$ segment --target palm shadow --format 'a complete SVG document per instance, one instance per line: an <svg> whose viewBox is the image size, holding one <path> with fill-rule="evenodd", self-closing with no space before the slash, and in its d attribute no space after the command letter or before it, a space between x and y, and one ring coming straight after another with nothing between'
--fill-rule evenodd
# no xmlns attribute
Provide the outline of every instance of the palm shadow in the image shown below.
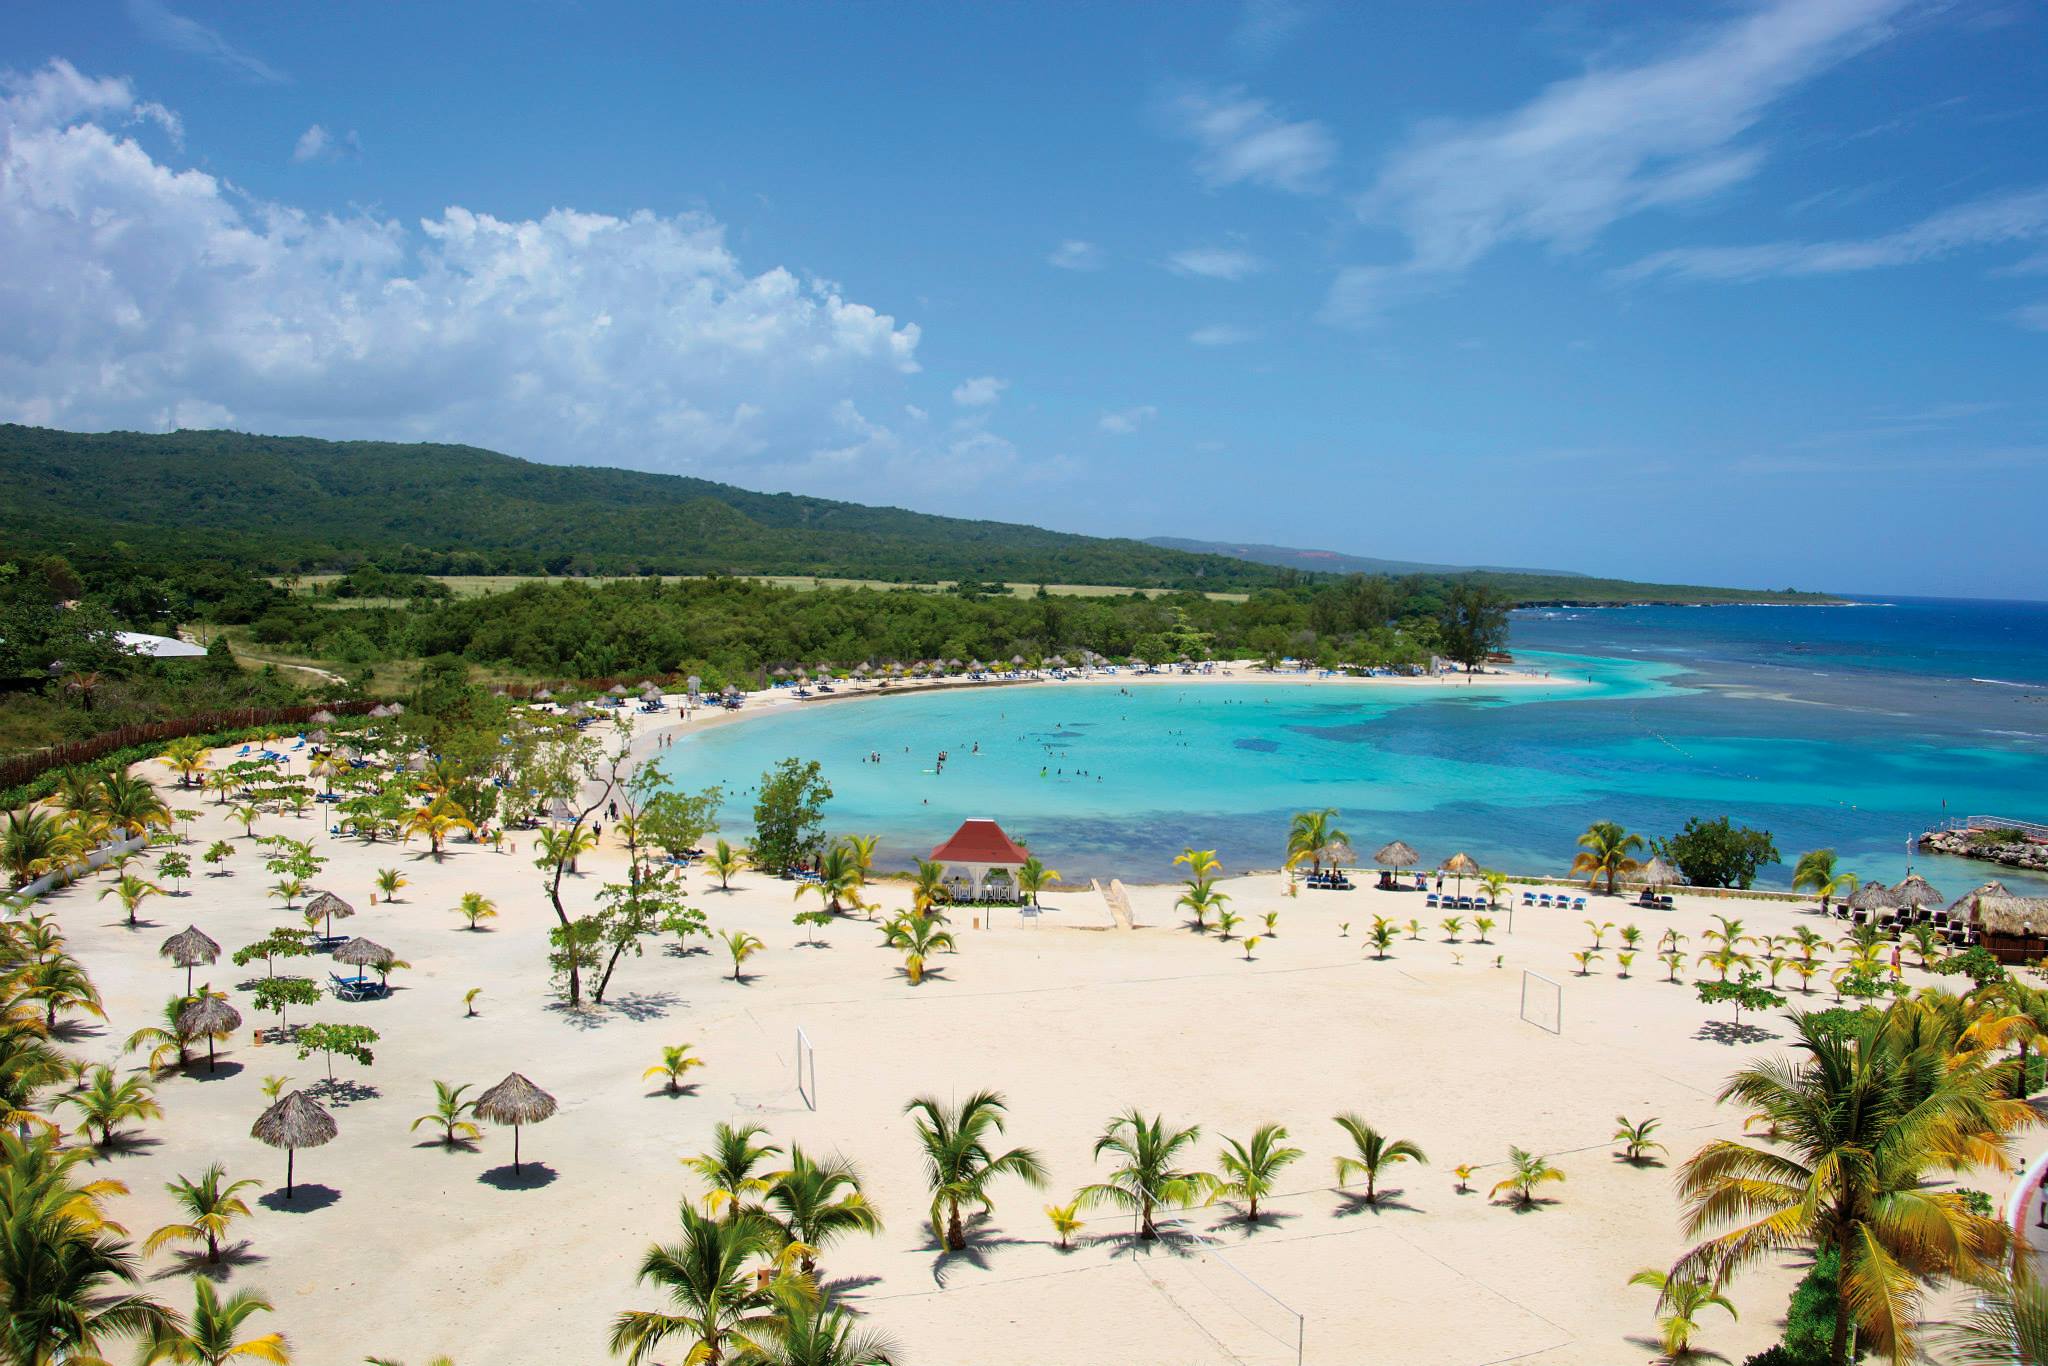
<svg viewBox="0 0 2048 1366"><path fill-rule="evenodd" d="M987 1213L975 1213L962 1220L968 1246L958 1250L949 1249L927 1224L923 1229L923 1238L917 1251L935 1253L931 1271L934 1283L943 1289L954 1267L963 1264L985 1271L989 1265L986 1254L989 1249L1027 1245L1026 1240L985 1233L993 1221Z"/></svg>
<svg viewBox="0 0 2048 1366"><path fill-rule="evenodd" d="M412 1143L415 1149L440 1149L452 1155L457 1152L472 1154L479 1150L480 1140L460 1137L450 1139L444 1136L438 1136Z"/></svg>
<svg viewBox="0 0 2048 1366"><path fill-rule="evenodd" d="M273 1212L308 1213L327 1208L340 1201L341 1193L338 1189L319 1183L298 1182L289 1195L283 1190L274 1190L259 1198L258 1203Z"/></svg>
<svg viewBox="0 0 2048 1366"><path fill-rule="evenodd" d="M501 1190L519 1190L538 1189L554 1183L560 1175L545 1162L526 1160L515 1170L510 1164L488 1169L477 1178L479 1182Z"/></svg>
<svg viewBox="0 0 2048 1366"><path fill-rule="evenodd" d="M700 1082L686 1082L671 1088L665 1084L643 1094L647 1098L679 1099L686 1098L694 1098L698 1097Z"/></svg>
<svg viewBox="0 0 2048 1366"><path fill-rule="evenodd" d="M1647 1154L1631 1157L1623 1153L1617 1152L1611 1155L1616 1163L1640 1169L1662 1169L1668 1165L1664 1160Z"/></svg>
<svg viewBox="0 0 2048 1366"><path fill-rule="evenodd" d="M105 1035L104 1024L90 1022L86 1019L75 1017L58 1021L55 1025L49 1026L47 1031L50 1038L62 1042L76 1042Z"/></svg>
<svg viewBox="0 0 2048 1366"><path fill-rule="evenodd" d="M218 1283L225 1282L236 1268L263 1262L266 1258L254 1252L251 1240L244 1239L221 1248L218 1260L208 1261L203 1251L180 1249L173 1254L173 1264L153 1274L151 1280L163 1280L186 1274L203 1277Z"/></svg>
<svg viewBox="0 0 2048 1366"><path fill-rule="evenodd" d="M1419 1208L1399 1198L1405 1194L1404 1188L1382 1188L1377 1191L1377 1199L1368 1199L1364 1194L1338 1190L1339 1207L1335 1212L1337 1217L1346 1218L1368 1213L1378 1214L1391 1210L1411 1212L1420 1212Z"/></svg>
<svg viewBox="0 0 2048 1366"><path fill-rule="evenodd" d="M837 1300L848 1296L852 1292L868 1288L882 1283L884 1277L870 1274L825 1278L818 1281L818 1289L825 1294L828 1301Z"/></svg>
<svg viewBox="0 0 2048 1366"><path fill-rule="evenodd" d="M1534 1196L1524 1199L1511 1196L1505 1200L1497 1200L1489 1198L1489 1203L1510 1208L1516 1215L1525 1215L1538 1212L1560 1203L1557 1198Z"/></svg>
<svg viewBox="0 0 2048 1366"><path fill-rule="evenodd" d="M1277 1210L1263 1207L1254 1219L1240 1210L1232 1214L1222 1226L1237 1233L1241 1238L1248 1239L1262 1228L1281 1228L1286 1224L1302 1217L1298 1211Z"/></svg>
<svg viewBox="0 0 2048 1366"><path fill-rule="evenodd" d="M99 1157L132 1156L147 1152L162 1146L162 1140L138 1131L115 1131L107 1136L94 1150L97 1155L93 1160L98 1161Z"/></svg>

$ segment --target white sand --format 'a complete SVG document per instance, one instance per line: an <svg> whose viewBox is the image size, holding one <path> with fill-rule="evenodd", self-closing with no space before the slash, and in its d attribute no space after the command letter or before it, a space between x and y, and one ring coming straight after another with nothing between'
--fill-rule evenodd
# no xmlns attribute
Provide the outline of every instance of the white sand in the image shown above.
<svg viewBox="0 0 2048 1366"><path fill-rule="evenodd" d="M700 1150L718 1119L759 1120L780 1141L842 1151L861 1165L888 1229L827 1251L825 1276L921 1362L1011 1366L1292 1361L1292 1322L1215 1259L1132 1247L1129 1217L1098 1210L1072 1253L1056 1251L1041 1206L1100 1174L1089 1149L1106 1118L1131 1105L1204 1126L1201 1163L1212 1166L1216 1138L1279 1119L1305 1150L1255 1231L1221 1205L1186 1216L1240 1270L1305 1315L1306 1360L1322 1363L1624 1362L1652 1357L1651 1294L1623 1281L1680 1250L1670 1168L1626 1166L1608 1143L1616 1115L1661 1116L1673 1163L1740 1121L1712 1093L1758 1045L1721 1042L1689 987L1666 984L1647 943L1631 980L1615 976L1613 935L1592 977L1576 977L1569 953L1587 944L1580 914L1524 911L1488 945L1445 943L1435 928L1375 962L1361 937L1374 912L1436 921L1416 894L1305 892L1291 900L1270 874L1226 885L1250 930L1277 908L1280 930L1247 963L1239 946L1179 928L1169 886L1131 889L1141 929L1119 933L1092 892L1054 893L1038 930L1001 911L992 931L959 923L962 950L914 990L873 926L851 919L825 928L822 949L800 947L789 885L747 872L729 894L699 873L687 881L716 928L748 928L769 943L739 985L723 952L676 957L661 944L621 966L606 1006L569 1015L547 993L547 908L525 836L519 856L458 843L439 864L420 849L321 837L330 864L319 879L361 911L336 929L372 936L412 963L389 1001L323 1004L292 1018L369 1023L382 1034L374 1067L336 1066L363 1094L334 1101L339 1139L299 1156L297 1205L257 1208L233 1283L262 1286L305 1363L452 1353L458 1362L600 1362L613 1313L657 1301L632 1283L646 1245L674 1233L673 1205L695 1192L676 1158ZM248 841L235 873L146 904L147 929L129 930L95 878L51 900L106 997L110 1021L77 1045L104 1061L183 984L156 946L191 921L232 950L297 917L277 909ZM266 1072L317 1082L322 1062L248 1040L262 1018L235 992L247 1022L213 1079L200 1070L161 1083L167 1117L102 1168L133 1188L115 1215L140 1235L172 1216L162 1182L218 1159L277 1188L284 1158L249 1137ZM1000 1183L994 1217L965 1256L935 1252L906 1099L988 1087L1008 1095L1012 1140L1038 1148L1054 1173L1049 1192ZM430 1107L434 1077L490 1085L515 1068L555 1095L562 1110L523 1138L540 1179L508 1188L510 1134L492 1129L478 1152L445 1152L406 1125ZM1330 1190L1339 1109L1422 1144L1433 1165L1399 1169L1377 1211ZM1595 899L1597 918L1699 937L1713 910L1732 910L1768 933L1820 922L1783 904L1684 899L1672 914ZM1772 1269L1736 1284L1742 1322L1709 1319L1701 1342L1737 1360L1774 1339L1793 1273ZM1569 1176L1534 1213L1488 1203L1510 1142L1546 1152ZM1563 1033L1554 1036L1516 1019L1524 967L1563 982ZM677 1041L709 1059L692 1094L670 1099L640 1073ZM817 1046L819 1109L807 1110L793 1087L793 1034L801 1024ZM209 796L178 792L171 804L203 808L193 849L238 832ZM471 889L499 903L488 933L469 933L450 908ZM607 848L572 883L578 908L624 860ZM398 866L412 880L397 904L370 906L373 871ZM261 975L224 959L200 978L225 988ZM316 819L259 820L256 832L313 833ZM1453 1193L1452 1165L1482 1163L1472 1194ZM906 904L901 884L873 888L885 909ZM481 985L480 1018L463 1018L462 994ZM323 958L285 968L326 977Z"/></svg>

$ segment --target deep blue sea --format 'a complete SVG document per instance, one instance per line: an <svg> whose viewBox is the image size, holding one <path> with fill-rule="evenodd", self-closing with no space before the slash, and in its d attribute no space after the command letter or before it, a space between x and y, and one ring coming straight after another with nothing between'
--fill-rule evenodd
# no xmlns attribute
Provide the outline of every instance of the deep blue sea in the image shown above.
<svg viewBox="0 0 2048 1366"><path fill-rule="evenodd" d="M1462 849L1486 865L1530 874L1562 872L1577 834L1595 819L1615 819L1642 833L1671 834L1690 817L1723 815L1771 831L1787 863L1765 871L1759 885L1784 886L1799 851L1833 846L1862 874L1894 880L1905 871L1909 836L1949 818L1979 813L2048 822L2048 604L1897 599L1839 607L1620 608L1516 613L1512 646L1524 666L1551 671L1555 686L1502 688L1460 683L1425 690L1309 685L1250 677L1230 685L1111 687L1054 684L916 695L808 708L685 737L665 762L683 785L727 784L729 826L741 830L761 771L786 754L819 759L834 790L830 827L881 835L885 865L908 863L970 816L992 816L1067 876L1167 880L1172 855L1188 844L1216 848L1231 869L1277 866L1292 811L1333 805L1361 853L1399 836L1433 862ZM1922 857L1915 866L1952 896L1997 873L2009 886L2048 893L2048 882L1965 861Z"/></svg>

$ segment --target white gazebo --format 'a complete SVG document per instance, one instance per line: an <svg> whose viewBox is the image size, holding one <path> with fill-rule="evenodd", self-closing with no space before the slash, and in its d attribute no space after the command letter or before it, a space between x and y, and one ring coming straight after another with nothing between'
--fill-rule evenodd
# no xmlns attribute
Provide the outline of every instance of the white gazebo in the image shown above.
<svg viewBox="0 0 2048 1366"><path fill-rule="evenodd" d="M979 818L964 821L951 837L932 851L931 860L945 866L948 889L954 889L956 900L978 901L986 891L1000 890L1010 897L1016 896L1016 871L1030 855L1010 838L993 819Z"/></svg>

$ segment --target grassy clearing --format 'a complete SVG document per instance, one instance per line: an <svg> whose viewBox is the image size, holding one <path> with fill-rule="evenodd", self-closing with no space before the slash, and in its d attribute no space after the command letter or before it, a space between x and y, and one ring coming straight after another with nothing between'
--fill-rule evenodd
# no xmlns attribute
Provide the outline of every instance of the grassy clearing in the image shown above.
<svg viewBox="0 0 2048 1366"><path fill-rule="evenodd" d="M781 587L806 591L824 588L863 588L881 591L941 592L952 587L955 581L915 584L866 579L826 578L807 576L754 575L744 576ZM543 576L501 576L433 575L458 597L467 598L507 591L526 583L568 582ZM1110 585L1048 584L1045 591L1054 596L1089 597L1123 596L1134 590ZM383 598L357 598L353 599L324 599L321 606L337 607L402 606L402 600ZM334 574L302 575L292 591L301 596L311 596L313 584L326 584L342 576ZM1039 584L1014 582L1006 584L1013 596L1024 598L1036 594ZM1204 595L1212 601L1245 602L1248 593L1213 592ZM592 576L575 581L596 585L625 580L617 577ZM1140 590L1154 598L1170 591L1163 589ZM705 576L661 576L669 582Z"/></svg>

